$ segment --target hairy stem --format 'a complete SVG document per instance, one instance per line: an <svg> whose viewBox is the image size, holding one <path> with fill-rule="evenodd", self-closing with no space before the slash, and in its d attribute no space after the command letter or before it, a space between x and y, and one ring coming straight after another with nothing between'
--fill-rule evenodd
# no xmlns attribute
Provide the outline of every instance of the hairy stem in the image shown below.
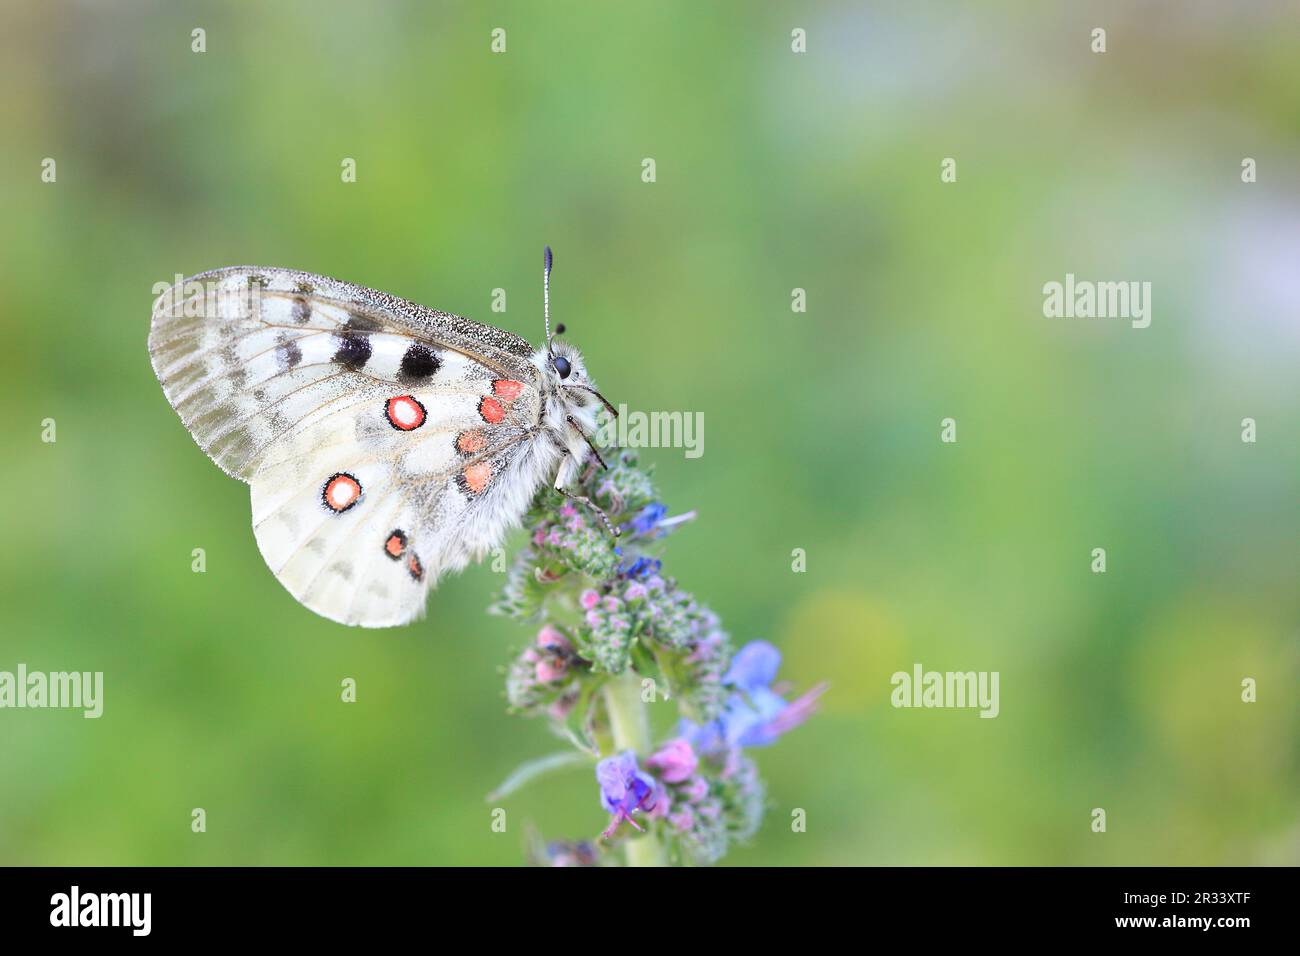
<svg viewBox="0 0 1300 956"><path fill-rule="evenodd" d="M636 673L629 666L623 674L606 682L603 692L616 753L632 749L641 760L650 754L651 742L648 716L641 698L641 686ZM628 839L625 844L627 865L632 866L664 866L663 850L652 831Z"/></svg>

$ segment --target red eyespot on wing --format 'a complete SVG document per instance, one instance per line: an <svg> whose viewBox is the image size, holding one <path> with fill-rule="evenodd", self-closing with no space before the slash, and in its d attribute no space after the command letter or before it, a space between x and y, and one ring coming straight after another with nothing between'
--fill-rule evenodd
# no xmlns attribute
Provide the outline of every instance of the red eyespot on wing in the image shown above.
<svg viewBox="0 0 1300 956"><path fill-rule="evenodd" d="M498 424L505 418L505 412L503 406L499 401L490 396L485 396L479 403L479 413L483 420L491 424Z"/></svg>
<svg viewBox="0 0 1300 956"><path fill-rule="evenodd" d="M493 387L495 394L508 403L518 398L524 388L524 384L516 380L502 379L493 381Z"/></svg>
<svg viewBox="0 0 1300 956"><path fill-rule="evenodd" d="M423 405L411 395L404 395L389 399L386 406L386 417L391 426L397 430L408 431L418 428L423 425L426 419L426 411Z"/></svg>
<svg viewBox="0 0 1300 956"><path fill-rule="evenodd" d="M419 582L423 580L425 571L422 564L416 554L412 552L409 557L407 563L407 570L413 580Z"/></svg>
<svg viewBox="0 0 1300 956"><path fill-rule="evenodd" d="M402 556L406 548L407 540L405 533L400 530L393 530L386 540L384 546L385 553L394 560L399 560Z"/></svg>
<svg viewBox="0 0 1300 956"><path fill-rule="evenodd" d="M362 490L360 484L354 476L344 473L337 473L329 478L323 486L321 495L323 503L332 511L336 513L342 513L355 505L361 496Z"/></svg>
<svg viewBox="0 0 1300 956"><path fill-rule="evenodd" d="M483 451L486 446L486 439L482 431L475 429L471 429L458 434L456 441L457 451L463 455L472 455Z"/></svg>
<svg viewBox="0 0 1300 956"><path fill-rule="evenodd" d="M462 472L463 486L476 495L480 493L487 487L492 474L491 464L487 462L479 462L467 466Z"/></svg>

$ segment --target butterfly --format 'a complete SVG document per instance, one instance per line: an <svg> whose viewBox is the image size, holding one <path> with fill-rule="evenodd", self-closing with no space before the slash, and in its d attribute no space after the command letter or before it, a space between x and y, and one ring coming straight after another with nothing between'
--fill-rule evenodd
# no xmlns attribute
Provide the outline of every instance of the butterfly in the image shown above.
<svg viewBox="0 0 1300 956"><path fill-rule="evenodd" d="M598 451L591 439L599 408L618 414L595 387L578 349L551 334L548 292L553 259L549 246L544 253L543 300L546 340L541 349L509 332L333 278L284 269L237 266L201 273L168 287L154 303L148 344L152 365L166 397L200 447L226 473L250 484L253 529L260 552L281 584L309 610L343 624L379 627L402 625L423 615L428 591L440 577L485 556L519 523L544 483L594 510L613 536L619 531L590 499L566 490Z"/></svg>

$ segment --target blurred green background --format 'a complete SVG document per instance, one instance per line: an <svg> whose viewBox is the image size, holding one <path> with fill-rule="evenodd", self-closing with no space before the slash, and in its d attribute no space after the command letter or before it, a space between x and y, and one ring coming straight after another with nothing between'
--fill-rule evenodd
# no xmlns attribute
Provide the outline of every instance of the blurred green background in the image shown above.
<svg viewBox="0 0 1300 956"><path fill-rule="evenodd" d="M248 488L220 473L191 441L153 378L145 345L154 283L228 264L276 265L335 275L541 339L539 252L555 247L554 311L615 403L705 413L705 455L649 449L666 503L701 519L669 543L666 567L721 614L735 640L773 639L796 686L831 679L821 714L757 758L771 788L768 824L730 864L1239 864L1300 862L1300 600L1296 562L1300 531L1300 63L1293 3L1010 4L184 3L4 3L0 36L2 453L9 497L0 562L0 668L105 671L105 714L0 710L0 862L12 864L512 864L521 861L526 821L551 836L594 836L605 823L588 773L556 777L507 799L508 832L493 833L485 796L519 761L557 748L544 725L506 715L499 668L531 634L483 611L502 579L485 565L443 583L423 624L380 633L344 628L301 609L263 566L249 526ZM892 709L888 676L919 661L930 670L999 670L1002 715ZM1041 287L1065 277L1153 282L1153 324L1043 318ZM338 703L341 679L358 680L358 703ZM1108 29L1108 53L1090 52L1092 27ZM1108 549L1108 573L1090 573L1092 548ZM208 833L191 833L190 808L206 808ZM1242 677L1258 680L1258 703L1240 702ZM942 418L957 419L958 443L939 442ZM1108 833L1090 832L1091 808L1107 809ZM942 158L957 159L958 182L940 183ZM1241 182L1242 157L1258 161L1258 183ZM807 573L791 573L791 549L807 549ZM1241 442L1242 418L1258 421L1258 443ZM494 27L507 30L507 53L489 52ZM807 30L807 54L791 53L793 28ZM340 182L343 158L357 160L357 183ZM495 287L507 289L507 313L489 311ZM41 443L42 419L57 420L57 443ZM207 573L191 573L194 547L207 549ZM807 810L807 833L790 832L794 807ZM190 52L193 28L206 29L207 53ZM57 160L57 183L40 181L43 158ZM807 313L791 311L793 288L807 289ZM656 159L657 183L640 181L644 157Z"/></svg>

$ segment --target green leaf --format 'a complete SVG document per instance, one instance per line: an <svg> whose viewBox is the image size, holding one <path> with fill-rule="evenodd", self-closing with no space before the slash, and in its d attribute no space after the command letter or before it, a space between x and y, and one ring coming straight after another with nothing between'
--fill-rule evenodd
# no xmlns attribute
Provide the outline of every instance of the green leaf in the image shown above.
<svg viewBox="0 0 1300 956"><path fill-rule="evenodd" d="M566 769L590 766L593 761L588 753L565 750L525 762L519 766L493 791L487 795L486 800L491 803L508 796L526 784L544 775Z"/></svg>

